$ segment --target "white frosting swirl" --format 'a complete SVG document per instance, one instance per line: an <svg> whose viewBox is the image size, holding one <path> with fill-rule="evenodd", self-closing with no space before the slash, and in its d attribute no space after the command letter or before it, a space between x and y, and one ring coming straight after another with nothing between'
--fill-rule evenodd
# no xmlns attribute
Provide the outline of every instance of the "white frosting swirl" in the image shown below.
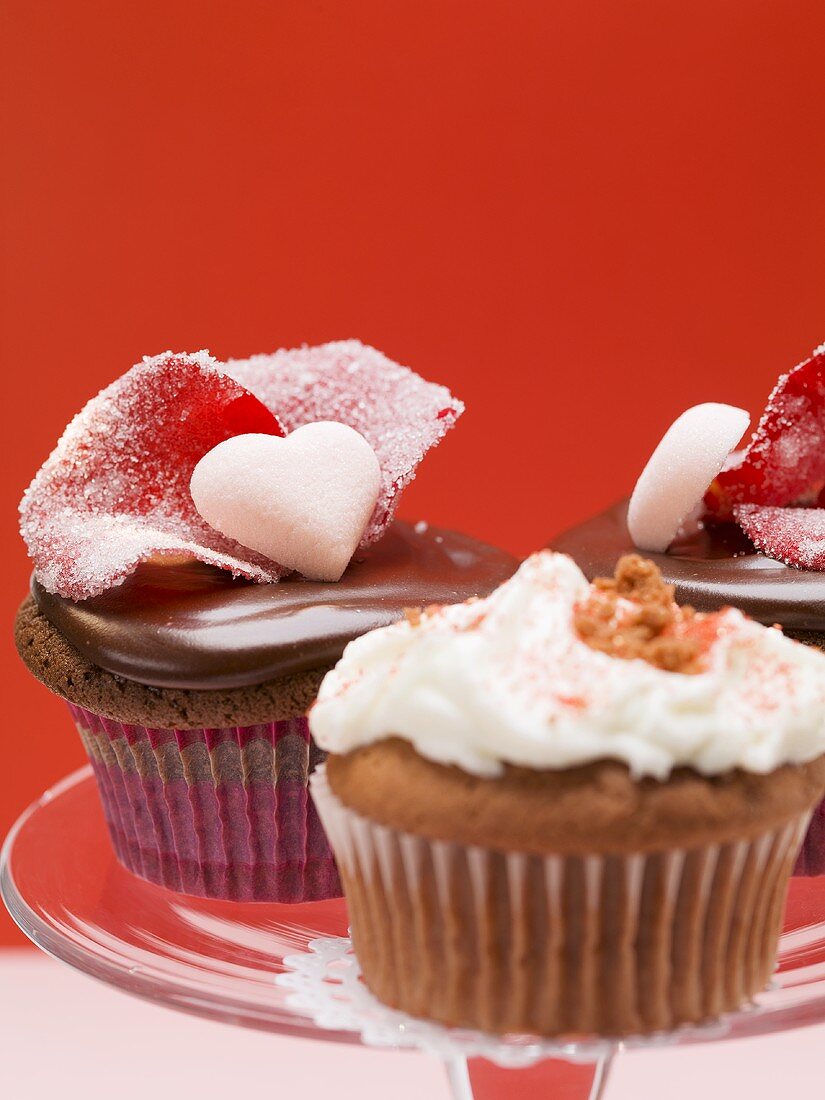
<svg viewBox="0 0 825 1100"><path fill-rule="evenodd" d="M424 616L418 626L404 621L351 641L336 668L326 676L309 721L319 746L337 754L394 735L405 739L423 756L484 776L498 775L504 762L536 768L563 768L610 757L625 762L635 776L666 777L673 768L684 764L708 776L738 768L764 774L785 763L808 761L825 752L825 654L785 638L779 630L763 627L730 608L720 614L705 656L703 672L691 674L664 671L641 659L623 660L591 648L580 637L573 623L574 608L591 591L583 574L569 557L543 550L529 558L512 578L486 599L448 607Z"/></svg>

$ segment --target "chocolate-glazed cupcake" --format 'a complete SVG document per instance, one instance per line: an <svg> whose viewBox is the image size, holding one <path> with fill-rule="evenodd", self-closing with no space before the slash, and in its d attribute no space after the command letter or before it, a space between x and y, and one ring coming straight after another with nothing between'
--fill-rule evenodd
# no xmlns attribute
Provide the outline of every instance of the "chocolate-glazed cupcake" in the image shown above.
<svg viewBox="0 0 825 1100"><path fill-rule="evenodd" d="M710 523L679 536L665 553L646 552L676 593L677 599L702 611L716 611L726 606L734 606L766 625L780 624L787 636L825 651L825 576L820 572L802 571L760 554L744 533L733 524ZM610 573L622 556L636 549L627 528L627 502L622 502L555 538L551 547L572 557L589 579ZM825 875L825 802L815 810L794 872L798 875Z"/></svg>
<svg viewBox="0 0 825 1100"><path fill-rule="evenodd" d="M821 348L779 381L747 447L730 455L710 485L695 483L695 502L704 494L703 502L664 545L648 545L628 521L629 502L621 502L553 539L551 547L571 556L589 579L611 572L622 556L641 547L674 590L678 600L706 613L728 606L738 608L765 625L779 625L789 637L825 651L825 582L822 529L825 512L814 504L825 501L822 485L825 468L825 351ZM656 529L656 482L661 494L678 483L696 460L697 448L712 447L719 406L699 406L680 417L662 440L634 491L635 519L647 509L641 528ZM796 868L798 874L825 874L825 803L815 813ZM693 418L693 434L683 431L688 418Z"/></svg>
<svg viewBox="0 0 825 1100"><path fill-rule="evenodd" d="M410 477L417 461L461 411L460 403L369 349L351 342L231 364L231 373L205 356L168 356L146 361L88 404L69 429L24 498L22 527L36 565L31 592L17 613L16 638L20 655L33 674L67 702L92 763L115 852L126 868L153 882L192 894L239 900L300 901L338 896L341 891L335 862L307 790L308 777L324 755L311 741L305 717L324 674L352 638L402 617L405 609L486 594L516 568L510 555L454 532L390 521L398 490ZM336 583L308 580L211 529L195 511L188 488L193 468L214 446L245 432L279 433L317 419L348 421L374 446L384 478L374 514L349 565ZM235 380L240 377L269 400L280 421ZM388 425L394 398L405 402Z"/></svg>

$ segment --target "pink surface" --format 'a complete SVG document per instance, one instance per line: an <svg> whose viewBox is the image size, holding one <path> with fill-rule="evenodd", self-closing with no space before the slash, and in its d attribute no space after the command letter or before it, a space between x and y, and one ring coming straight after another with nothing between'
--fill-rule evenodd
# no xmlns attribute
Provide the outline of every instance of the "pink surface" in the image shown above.
<svg viewBox="0 0 825 1100"><path fill-rule="evenodd" d="M189 1017L122 995L32 951L0 949L0 1054L3 1060L3 1095L11 1100L112 1100L111 1081L118 1079L117 1100L146 1100L147 1094L165 1100L164 1083L185 1084L185 1093L201 1100L226 1100L242 1088L273 1096L300 1095L301 1100L449 1100L443 1067L430 1057L277 1037ZM729 1096L758 1100L815 1096L814 1083L821 1079L825 1025L776 1036L678 1050L620 1055L613 1067L604 1100L698 1100L720 1100ZM492 1100L497 1095L512 1100L539 1100L545 1093L540 1070L512 1073L482 1068L475 1072L477 1100ZM575 1071L564 1075L567 1082L548 1094L554 1100L574 1100ZM94 1040L94 1060L89 1057L91 1036Z"/></svg>

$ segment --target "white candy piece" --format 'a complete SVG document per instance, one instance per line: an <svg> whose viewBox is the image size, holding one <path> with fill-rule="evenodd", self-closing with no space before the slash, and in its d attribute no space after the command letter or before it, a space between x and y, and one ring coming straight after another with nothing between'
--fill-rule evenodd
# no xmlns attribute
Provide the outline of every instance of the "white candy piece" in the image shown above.
<svg viewBox="0 0 825 1100"><path fill-rule="evenodd" d="M688 409L670 427L658 445L639 478L630 501L627 518L629 532L636 547L645 551L664 552L676 536L681 525L697 505L748 427L751 418L745 410L725 404L705 403Z"/></svg>
<svg viewBox="0 0 825 1100"><path fill-rule="evenodd" d="M314 580L335 581L341 577L359 543L378 499L381 477L380 465L373 449L361 434L342 423L323 421L304 425L283 438L260 434L246 434L223 441L204 456L193 471L190 488L197 511L215 529L284 566Z"/></svg>

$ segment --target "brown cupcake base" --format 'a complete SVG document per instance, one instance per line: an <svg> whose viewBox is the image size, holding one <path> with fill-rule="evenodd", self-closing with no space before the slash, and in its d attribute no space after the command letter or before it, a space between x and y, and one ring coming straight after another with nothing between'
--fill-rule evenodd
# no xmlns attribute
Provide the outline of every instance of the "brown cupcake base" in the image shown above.
<svg viewBox="0 0 825 1100"><path fill-rule="evenodd" d="M708 777L684 766L673 771L665 782L651 777L635 778L624 763L607 759L564 769L538 769L505 765L501 774L493 779L431 761L416 752L409 742L397 737L369 744L343 755L334 754L328 759L327 772L332 790L344 804L365 818L415 835L506 851L575 856L650 853L673 849L693 850L705 845L756 838L817 805L825 791L825 755L804 764L787 764L765 775L738 770Z"/></svg>
<svg viewBox="0 0 825 1100"><path fill-rule="evenodd" d="M640 854L582 855L537 855L434 840L379 824L345 807L331 790L323 766L312 779L312 792L337 858L350 911L353 942L366 984L383 1002L416 1016L497 1033L617 1036L658 1031L707 1020L739 1008L764 988L773 973L788 879L810 815L807 810L744 840Z"/></svg>
<svg viewBox="0 0 825 1100"><path fill-rule="evenodd" d="M123 678L93 663L41 614L30 595L19 607L15 622L15 640L19 655L32 674L54 693L74 705L121 722L160 728L239 727L287 719L297 714L304 714L314 702L319 686L330 665L276 678L259 684L221 690L202 690L155 687Z"/></svg>

